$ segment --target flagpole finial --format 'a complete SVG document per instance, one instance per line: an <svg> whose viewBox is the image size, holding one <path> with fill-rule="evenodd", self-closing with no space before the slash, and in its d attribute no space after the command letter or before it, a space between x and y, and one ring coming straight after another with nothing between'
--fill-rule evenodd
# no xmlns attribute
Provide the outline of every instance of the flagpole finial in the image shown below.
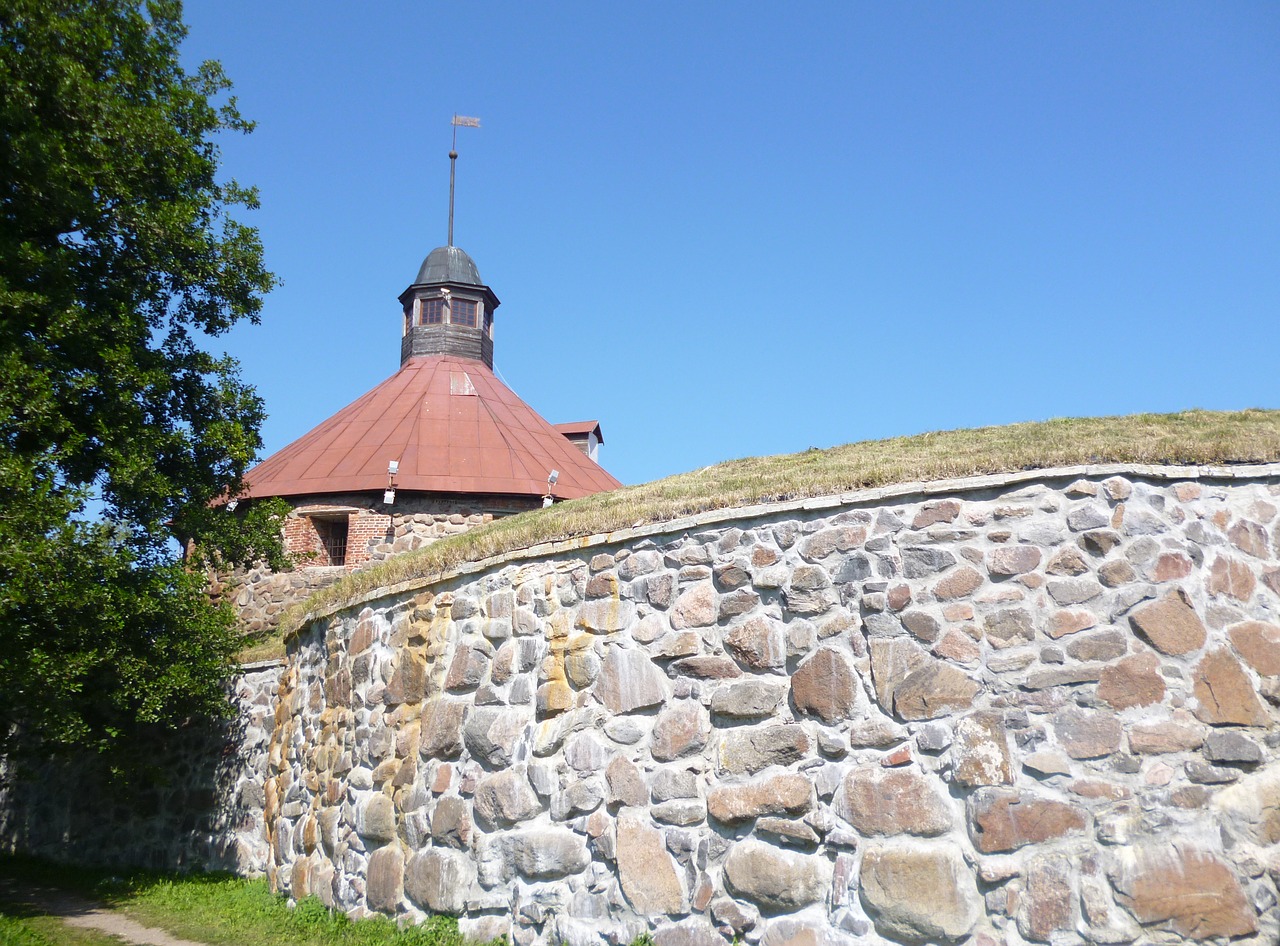
<svg viewBox="0 0 1280 946"><path fill-rule="evenodd" d="M448 246L453 246L454 201L455 197L456 163L458 155L456 150L457 132L458 127L481 127L479 118L458 115L455 111L451 121L452 129L452 145L449 153L450 163L450 189L449 193Z"/></svg>

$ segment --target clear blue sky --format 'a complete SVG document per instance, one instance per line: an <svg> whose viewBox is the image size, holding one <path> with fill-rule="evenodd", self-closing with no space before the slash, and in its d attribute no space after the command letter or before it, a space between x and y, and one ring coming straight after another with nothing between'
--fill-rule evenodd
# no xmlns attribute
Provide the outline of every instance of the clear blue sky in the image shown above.
<svg viewBox="0 0 1280 946"><path fill-rule="evenodd" d="M220 58L256 133L222 141L226 174L261 188L262 210L249 215L283 284L266 301L261 326L237 329L225 342L267 402L266 453L275 451L396 371L401 319L397 299L430 249L445 242L450 115L480 116L484 127L460 132L456 237L498 295L495 362L506 383L552 422L598 417L604 428L603 464L625 482L639 482L729 459L933 430L1069 416L1280 406L1280 3L1142 3L292 3L191 0L187 59Z"/></svg>

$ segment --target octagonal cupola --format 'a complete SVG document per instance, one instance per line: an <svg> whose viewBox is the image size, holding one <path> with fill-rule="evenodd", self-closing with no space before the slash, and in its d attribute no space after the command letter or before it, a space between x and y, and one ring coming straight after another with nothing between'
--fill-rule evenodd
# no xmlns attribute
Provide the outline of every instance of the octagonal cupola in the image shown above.
<svg viewBox="0 0 1280 946"><path fill-rule="evenodd" d="M493 291L482 282L475 263L467 253L452 244L433 249L422 264L415 280L399 297L403 315L403 333L401 349L401 365L413 357L441 354L478 360L493 368L493 332L494 312L500 303Z"/></svg>

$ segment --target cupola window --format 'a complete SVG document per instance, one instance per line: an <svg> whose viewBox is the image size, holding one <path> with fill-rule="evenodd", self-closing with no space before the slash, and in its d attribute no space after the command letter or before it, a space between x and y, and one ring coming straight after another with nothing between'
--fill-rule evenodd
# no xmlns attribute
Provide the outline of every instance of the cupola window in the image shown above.
<svg viewBox="0 0 1280 946"><path fill-rule="evenodd" d="M478 304L475 300L459 299L453 299L450 320L452 324L475 328L477 324L477 316Z"/></svg>
<svg viewBox="0 0 1280 946"><path fill-rule="evenodd" d="M445 302L443 298L430 298L421 300L420 317L419 325L441 324L444 322Z"/></svg>

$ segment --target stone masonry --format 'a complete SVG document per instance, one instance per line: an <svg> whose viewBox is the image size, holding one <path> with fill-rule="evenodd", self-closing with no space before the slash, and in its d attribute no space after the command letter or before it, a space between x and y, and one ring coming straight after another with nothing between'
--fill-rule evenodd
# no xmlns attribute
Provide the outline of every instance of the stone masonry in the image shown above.
<svg viewBox="0 0 1280 946"><path fill-rule="evenodd" d="M456 913L470 936L508 935L517 944L619 945L649 931L660 946L925 943L1018 944L1275 943L1280 936L1280 467L1230 472L1043 473L751 509L523 553L407 590L385 591L312 623L291 641L265 765L265 866L275 888L359 914L377 911L416 921L429 912Z"/></svg>
<svg viewBox="0 0 1280 946"><path fill-rule="evenodd" d="M238 714L229 722L189 721L170 742L155 746L145 773L133 773L126 784L111 776L105 758L87 754L70 761L0 760L0 849L35 855L59 862L168 870L231 870L247 875L260 875L266 871L268 851L264 839L265 776L281 668L279 661L242 667L228 694Z"/></svg>

